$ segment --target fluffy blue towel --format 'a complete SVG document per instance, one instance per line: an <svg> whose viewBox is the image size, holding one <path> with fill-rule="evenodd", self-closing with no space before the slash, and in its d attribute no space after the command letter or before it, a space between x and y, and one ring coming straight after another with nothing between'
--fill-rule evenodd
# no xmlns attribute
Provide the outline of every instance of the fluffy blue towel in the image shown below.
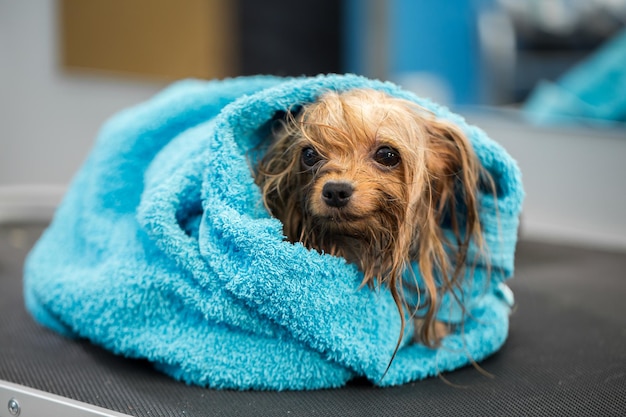
<svg viewBox="0 0 626 417"><path fill-rule="evenodd" d="M147 102L118 114L104 126L92 152L76 177L50 225L29 256L25 269L25 300L28 308L37 321L67 336L85 338L116 353L134 358L145 358L170 375L185 382L217 388L260 389L312 389L341 386L358 375L382 386L401 384L460 367L495 352L506 340L510 307L502 282L512 275L518 219L523 194L518 167L503 149L456 114L389 84L350 75L333 75L308 78L247 77L221 81L180 81ZM405 341L386 374L400 331L399 315L388 290L360 288L360 271L340 258L320 254L284 240L280 223L265 211L248 162L266 136L269 120L279 111L313 100L327 89L344 90L361 87L374 88L417 102L443 118L452 120L468 134L482 162L498 182L499 199L483 196L481 217L489 246L491 277L486 280L487 270L480 265L465 289L470 316L461 332L447 337L439 349L431 349ZM442 314L458 319L444 307Z"/></svg>

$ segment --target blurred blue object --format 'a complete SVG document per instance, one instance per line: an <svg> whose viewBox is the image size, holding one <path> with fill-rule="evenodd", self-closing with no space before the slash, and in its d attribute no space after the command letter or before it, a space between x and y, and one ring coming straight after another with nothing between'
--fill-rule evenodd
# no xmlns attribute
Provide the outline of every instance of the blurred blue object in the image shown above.
<svg viewBox="0 0 626 417"><path fill-rule="evenodd" d="M452 100L455 104L471 104L479 101L478 68L480 64L479 46L476 33L477 29L476 12L472 2L462 1L436 1L430 2L407 0L394 0L391 7L390 44L390 73L392 77L409 73L427 73L439 76L450 89L453 95Z"/></svg>
<svg viewBox="0 0 626 417"><path fill-rule="evenodd" d="M484 60L481 50L481 41L479 31L480 17L484 12L498 7L494 0L454 0L438 1L416 0L391 0L384 2L374 1L348 0L346 4L345 61L344 65L347 72L352 72L374 78L389 79L419 94L450 105L466 105L483 103L485 99Z"/></svg>
<svg viewBox="0 0 626 417"><path fill-rule="evenodd" d="M565 123L570 123L582 120L601 123L626 122L626 29L605 44L588 58L574 67L554 83L546 81L541 82L531 94L524 106L524 112L531 122L544 124Z"/></svg>

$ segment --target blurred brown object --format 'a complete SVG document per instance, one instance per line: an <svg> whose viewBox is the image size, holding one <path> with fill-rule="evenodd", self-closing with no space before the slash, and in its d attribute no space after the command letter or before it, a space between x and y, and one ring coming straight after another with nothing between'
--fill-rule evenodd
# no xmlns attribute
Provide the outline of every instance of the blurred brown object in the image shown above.
<svg viewBox="0 0 626 417"><path fill-rule="evenodd" d="M224 0L129 0L59 0L60 43L61 63L66 70L87 69L144 76L163 79L173 79L189 77L206 78L220 78L236 75L237 71L236 57L237 53L235 2Z"/></svg>

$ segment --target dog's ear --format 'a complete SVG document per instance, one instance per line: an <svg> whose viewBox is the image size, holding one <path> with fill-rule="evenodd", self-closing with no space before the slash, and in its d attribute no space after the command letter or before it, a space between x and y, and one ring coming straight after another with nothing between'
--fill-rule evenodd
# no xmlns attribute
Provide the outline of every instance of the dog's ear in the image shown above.
<svg viewBox="0 0 626 417"><path fill-rule="evenodd" d="M450 122L438 120L431 120L426 125L428 140L426 163L429 176L429 183L438 219L443 222L446 218L451 221L460 220L458 215L463 214L467 221L472 222L477 221L477 199L478 183L481 169L480 164L469 141L461 130ZM451 226L456 227L453 223Z"/></svg>
<svg viewBox="0 0 626 417"><path fill-rule="evenodd" d="M459 128L448 122L429 118L422 121L427 133L425 161L427 172L426 196L428 203L423 206L426 212L421 214L423 219L419 232L420 237L418 259L421 274L426 287L428 308L424 316L424 324L420 329L420 338L428 344L434 339L435 316L441 295L446 292L455 293L455 289L459 286L466 266L469 245L472 240L481 245L481 229L478 213L478 181L481 169L470 142ZM455 241L449 241L444 234L444 229L452 230ZM463 300L458 300L461 305Z"/></svg>
<svg viewBox="0 0 626 417"><path fill-rule="evenodd" d="M298 179L297 172L299 168L300 155L299 148L294 146L293 117L286 121L278 121L277 126L268 138L271 142L256 168L255 182L260 187L264 205L273 217L278 218L283 223L285 235L292 241L297 241L302 228L302 210L300 209Z"/></svg>

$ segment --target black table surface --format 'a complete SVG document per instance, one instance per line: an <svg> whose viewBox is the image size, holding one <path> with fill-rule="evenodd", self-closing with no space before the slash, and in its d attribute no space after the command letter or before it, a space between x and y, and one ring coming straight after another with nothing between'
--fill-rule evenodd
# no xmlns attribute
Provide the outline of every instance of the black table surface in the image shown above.
<svg viewBox="0 0 626 417"><path fill-rule="evenodd" d="M377 388L364 381L356 381L341 389L300 392L217 391L177 382L154 370L149 363L115 356L85 341L68 340L36 324L24 309L22 294L22 268L24 258L44 226L35 224L0 224L0 379L134 416L228 416L232 415L403 416L626 416L626 252L560 245L522 240L518 246L515 277L510 283L516 298L516 309L511 317L510 334L504 348L480 364L485 373L471 366L435 378L391 388Z"/></svg>

